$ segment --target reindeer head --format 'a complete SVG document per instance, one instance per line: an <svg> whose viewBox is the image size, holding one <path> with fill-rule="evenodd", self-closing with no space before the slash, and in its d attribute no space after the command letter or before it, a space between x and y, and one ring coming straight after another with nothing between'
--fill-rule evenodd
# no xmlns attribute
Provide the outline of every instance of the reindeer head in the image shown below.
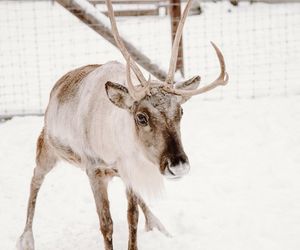
<svg viewBox="0 0 300 250"><path fill-rule="evenodd" d="M181 37L184 23L191 6L192 0L188 1L178 26L172 49L172 53L170 61L168 73L165 82L154 80L146 80L141 71L131 57L119 35L111 2L111 0L107 0L108 14L111 22L112 32L116 42L127 63L126 72L128 89L122 85L117 83L107 82L105 87L108 97L113 104L130 112L135 123L135 128L138 142L143 150L146 157L155 164L160 165L160 172L164 175L171 178L177 178L182 176L189 171L189 161L182 147L180 129L180 123L183 112L181 104L188 100L191 96L206 92L220 85L225 85L228 81L223 55L217 46L211 42L215 50L219 60L221 71L217 79L211 83L201 88L197 88L200 82L200 76L195 76L188 80L178 83L174 83L174 76L179 44ZM133 85L131 77L130 69L132 69L140 83L138 86Z"/></svg>

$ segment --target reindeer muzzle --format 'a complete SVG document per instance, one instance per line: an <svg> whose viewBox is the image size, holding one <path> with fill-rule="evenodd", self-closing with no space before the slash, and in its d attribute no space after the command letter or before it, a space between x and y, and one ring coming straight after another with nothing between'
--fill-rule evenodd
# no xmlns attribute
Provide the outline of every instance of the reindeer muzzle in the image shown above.
<svg viewBox="0 0 300 250"><path fill-rule="evenodd" d="M169 179L176 179L180 178L189 173L190 169L189 161L188 160L186 156L178 156L180 157L175 157L165 158L162 163L161 166L161 171L164 176Z"/></svg>

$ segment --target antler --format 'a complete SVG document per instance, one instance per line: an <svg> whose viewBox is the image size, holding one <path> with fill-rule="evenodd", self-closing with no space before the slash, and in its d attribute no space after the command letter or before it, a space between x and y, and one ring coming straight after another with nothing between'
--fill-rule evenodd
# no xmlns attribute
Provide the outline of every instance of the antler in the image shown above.
<svg viewBox="0 0 300 250"><path fill-rule="evenodd" d="M191 96L203 93L213 89L218 86L220 85L224 85L228 84L229 76L226 71L226 67L225 63L224 58L219 48L212 42L211 43L215 50L220 64L221 71L218 78L216 80L209 84L201 88L193 90L182 90L178 89L170 88L170 86L166 86L164 87L167 92L183 96Z"/></svg>
<svg viewBox="0 0 300 250"><path fill-rule="evenodd" d="M213 82L208 85L196 90L186 90L174 89L174 77L176 65L178 54L179 45L183 30L183 28L186 18L191 7L192 0L188 0L182 16L177 29L172 49L172 53L170 61L168 74L164 84L164 88L167 92L172 93L177 95L190 96L206 92L220 85L226 85L228 81L229 77L227 73L226 74L226 69L225 65L224 58L219 48L212 42L211 43L215 50L218 57L221 69L221 72L218 78ZM198 75L187 81L195 79L195 81L200 79Z"/></svg>
<svg viewBox="0 0 300 250"><path fill-rule="evenodd" d="M129 94L136 100L140 100L146 95L144 94L149 94L150 88L150 83L151 79L150 76L145 86L144 86L139 90L133 85L130 72L130 63L131 59L130 58L127 60L126 69L127 82Z"/></svg>
<svg viewBox="0 0 300 250"><path fill-rule="evenodd" d="M179 45L182 35L184 25L186 18L188 14L193 0L189 0L187 3L182 16L178 25L172 48L172 52L169 65L169 69L168 74L165 81L166 83L167 84L171 85L173 84L175 71L178 54Z"/></svg>
<svg viewBox="0 0 300 250"><path fill-rule="evenodd" d="M120 51L127 62L131 67L139 80L141 82L142 86L146 86L148 85L147 81L138 67L134 61L135 60L130 60L131 57L129 52L127 50L119 34L116 22L112 5L111 0L106 0L106 4L108 9L108 15L111 23L112 33L116 42L117 45Z"/></svg>
<svg viewBox="0 0 300 250"><path fill-rule="evenodd" d="M170 60L168 75L167 76L163 86L164 90L170 93L187 97L203 93L215 88L220 85L226 85L229 79L226 69L224 58L219 48L212 42L211 43L215 50L219 60L221 72L219 76L216 80L209 84L201 88L193 90L183 90L174 88L174 77L177 59L178 55L178 51L180 40L182 35L183 29L184 24L189 11L193 0L188 0L182 16L178 26L172 48L172 52ZM108 10L108 14L111 24L113 36L114 36L116 43L125 59L127 63L127 67L126 69L128 89L130 94L134 99L139 100L143 98L147 94L149 94L151 79L147 81L140 70L136 64L132 59L123 42L119 34L116 23L113 9L112 5L111 0L106 0ZM142 88L138 90L132 83L130 72L130 66L141 83ZM199 81L201 77L196 76L187 81Z"/></svg>

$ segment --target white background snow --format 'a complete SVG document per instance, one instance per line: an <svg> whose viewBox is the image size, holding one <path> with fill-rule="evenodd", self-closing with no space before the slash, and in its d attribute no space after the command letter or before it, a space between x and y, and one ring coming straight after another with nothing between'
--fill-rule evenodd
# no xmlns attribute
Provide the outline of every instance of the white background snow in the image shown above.
<svg viewBox="0 0 300 250"><path fill-rule="evenodd" d="M166 181L164 194L156 199L148 201L153 211L161 220L173 237L168 238L156 231L144 232L144 220L141 212L138 235L139 250L183 250L300 250L300 131L299 60L299 28L300 4L268 5L253 5L243 4L237 9L233 9L229 18L227 3L205 4L205 15L191 17L186 26L186 38L194 42L185 42L187 57L187 73L191 75L198 72L198 68L209 78L213 77L217 68L217 64L211 48L203 43L211 40L220 41L229 66L232 81L225 87L211 95L218 99L194 97L184 107L184 117L182 123L182 137L185 150L190 160L192 169L189 175L177 182ZM0 111L14 111L26 106L26 113L36 106L40 109L47 103L49 90L57 78L72 67L88 63L101 63L106 60L122 57L106 43L103 50L92 55L87 48L82 55L73 54L76 50L82 52L84 43L73 43L73 50L65 46L74 40L79 32L87 32L85 27L72 26L65 12L59 11L57 16L50 14L40 24L44 29L32 33L33 15L29 19L30 8L17 2L13 11L6 15L4 9L0 7L1 33ZM87 177L82 170L61 162L47 177L38 197L34 226L36 250L69 250L104 249L94 203ZM30 181L34 167L36 139L43 125L43 117L14 118L0 125L0 250L14 249L17 238L22 232L25 220ZM110 186L111 211L114 222L114 245L117 250L127 249L126 199L123 185L119 179L114 179ZM144 48L146 54L166 65L168 57L165 40L169 38L169 33L157 35L157 26L151 26L150 32L162 48L151 46ZM23 36L24 43L19 43L22 39L22 29L12 31L12 27L20 27L22 21L28 34L37 34L38 51L34 51L34 40ZM212 26L212 31L195 33L191 26L197 23L197 18ZM119 23L121 28L131 30L136 24L134 19ZM146 18L151 25L161 22L161 29L168 27L168 19L155 20ZM43 15L48 8L35 2L36 16ZM68 35L61 24L57 29L52 25L56 19L68 26ZM90 36L82 39L88 47L95 45ZM220 23L224 23L220 38L218 28ZM231 98L253 96L253 90L255 99ZM5 7L11 8L12 3L5 1ZM25 46L15 52L12 48L20 46ZM44 86L38 81L47 79ZM137 37L138 43L144 44L141 38ZM56 48L63 44L63 48L57 52ZM138 28L143 32L142 21ZM12 39L2 39L4 34ZM3 49L11 43L10 50ZM40 73L36 74L38 61ZM42 103L37 97L42 93ZM13 40L15 33L20 35ZM1 74L5 69L8 74ZM18 79L22 80L18 86Z"/></svg>

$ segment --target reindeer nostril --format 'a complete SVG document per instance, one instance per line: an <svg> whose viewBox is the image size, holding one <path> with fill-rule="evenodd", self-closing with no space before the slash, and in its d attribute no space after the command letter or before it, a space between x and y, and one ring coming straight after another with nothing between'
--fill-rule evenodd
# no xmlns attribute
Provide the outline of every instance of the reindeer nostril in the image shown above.
<svg viewBox="0 0 300 250"><path fill-rule="evenodd" d="M172 171L171 167L168 167L168 170L171 175L176 176L176 174Z"/></svg>
<svg viewBox="0 0 300 250"><path fill-rule="evenodd" d="M169 159L167 159L167 166L169 169L172 165L171 160Z"/></svg>
<svg viewBox="0 0 300 250"><path fill-rule="evenodd" d="M165 169L168 169L173 175L173 172L171 170L172 167L172 163L170 159L166 159L165 164Z"/></svg>
<svg viewBox="0 0 300 250"><path fill-rule="evenodd" d="M171 162L170 159L166 158L165 158L161 161L160 165L160 169L161 173L163 173L167 170L169 170L171 166Z"/></svg>

